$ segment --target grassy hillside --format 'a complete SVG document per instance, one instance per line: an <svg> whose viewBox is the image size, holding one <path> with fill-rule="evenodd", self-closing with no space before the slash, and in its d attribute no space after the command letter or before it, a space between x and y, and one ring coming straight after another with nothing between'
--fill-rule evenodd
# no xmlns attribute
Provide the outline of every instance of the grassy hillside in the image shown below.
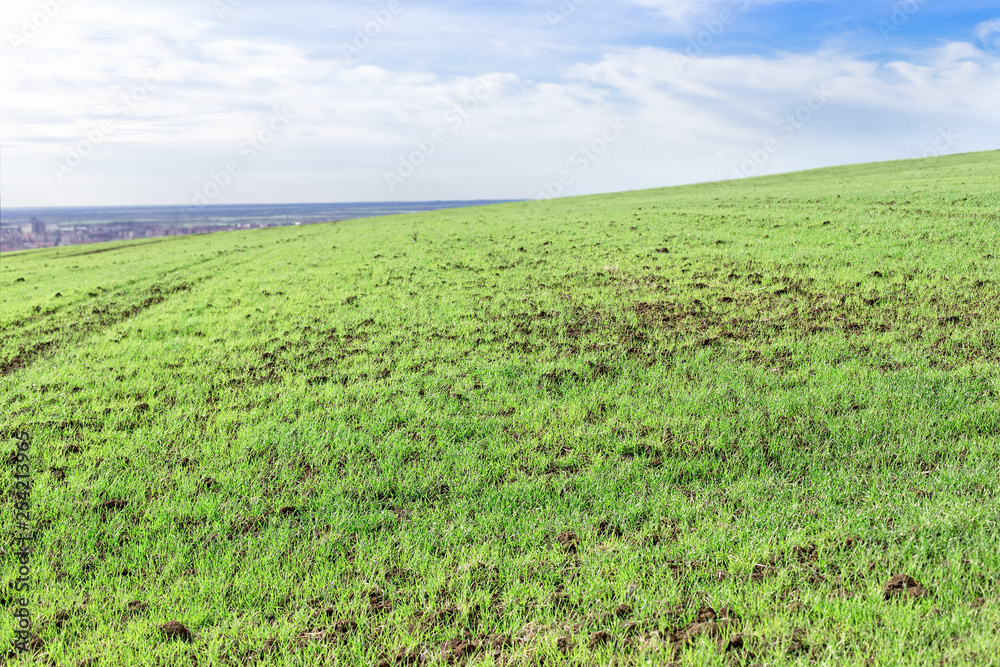
<svg viewBox="0 0 1000 667"><path fill-rule="evenodd" d="M38 532L31 563L34 640L29 654L7 653L8 665L548 664L989 665L1000 641L1000 155L995 152L840 168L734 182L317 225L4 254L0 260L0 434L30 433L31 510ZM2 444L3 535L15 533L15 440ZM0 584L8 620L16 602L17 556L5 539ZM3 621L0 639L10 647L14 622Z"/></svg>

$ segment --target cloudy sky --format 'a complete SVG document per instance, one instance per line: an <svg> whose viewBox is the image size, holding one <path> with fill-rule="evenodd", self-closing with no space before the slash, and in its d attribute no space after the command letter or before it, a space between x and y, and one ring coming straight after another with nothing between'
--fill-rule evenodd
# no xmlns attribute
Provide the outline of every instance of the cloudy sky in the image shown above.
<svg viewBox="0 0 1000 667"><path fill-rule="evenodd" d="M3 0L0 13L0 193L3 206L130 205L522 198L616 191L741 177L821 166L1000 148L1000 4L995 0L906 0L894 3L871 0L399 0L172 0L168 4L115 0Z"/></svg>

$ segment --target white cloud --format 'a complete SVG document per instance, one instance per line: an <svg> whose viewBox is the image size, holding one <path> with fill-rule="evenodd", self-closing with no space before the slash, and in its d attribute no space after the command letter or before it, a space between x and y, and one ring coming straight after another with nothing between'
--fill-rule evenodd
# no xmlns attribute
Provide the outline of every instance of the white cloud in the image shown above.
<svg viewBox="0 0 1000 667"><path fill-rule="evenodd" d="M636 5L654 9L664 16L678 23L683 23L688 19L697 14L704 13L710 2L700 2L689 0L634 0Z"/></svg>
<svg viewBox="0 0 1000 667"><path fill-rule="evenodd" d="M1000 18L980 23L976 28L975 33L977 37L984 45L993 46L1000 48Z"/></svg>
<svg viewBox="0 0 1000 667"><path fill-rule="evenodd" d="M845 47L828 47L815 52L771 56L707 54L693 60L668 49L601 46L579 50L578 63L548 76L470 61L458 74L432 64L342 58L338 44L353 33L351 22L321 50L314 41L252 29L238 21L257 10L243 2L229 22L218 23L208 2L175 10L156 5L140 14L117 0L92 0L89 4L69 3L23 50L4 52L12 66L0 68L0 136L3 142L2 198L7 205L187 203L209 173L240 157L239 145L261 128L275 108L291 111L294 120L220 197L219 202L533 197L567 169L574 177L566 195L721 179L776 132L776 123L808 102L813 87L826 85L833 97L760 168L762 173L835 163L918 156L947 128L962 137L950 150L994 149L999 141L994 114L1000 106L1000 56L967 43L952 43L884 65L856 56ZM416 173L394 192L387 190L384 175L440 128L445 138ZM81 166L59 182L52 167L109 118L116 124ZM599 138L608 118L621 117L628 128L581 172L571 161L575 152ZM627 0L656 8L682 21L740 3ZM446 114L474 94L483 76L491 76L497 89L455 127ZM141 85L150 68L159 68L165 79L121 115L121 100ZM0 15L0 36L15 28L34 1ZM410 31L402 16L393 25L418 57L423 32Z"/></svg>
<svg viewBox="0 0 1000 667"><path fill-rule="evenodd" d="M682 169L649 159L646 152L636 151L632 165L637 180L643 167L665 179L677 178L686 170L691 181L726 177L769 139L776 138L778 148L759 169L760 174L835 163L921 156L936 140L938 131L950 131L961 138L949 146L950 152L994 148L1000 139L995 123L995 109L1000 108L1000 60L967 44L954 43L929 52L917 60L879 65L848 54L826 51L810 55L791 54L773 57L708 57L686 62L677 57L681 54L655 49L641 49L610 54L599 63L574 67L571 76L592 85L609 86L630 99L637 110L633 125L639 127L647 154L682 156ZM817 94L830 99L810 110Z"/></svg>
<svg viewBox="0 0 1000 667"><path fill-rule="evenodd" d="M750 10L753 6L791 2L801 2L805 0L630 0L634 5L654 9L676 28L686 31L690 30L692 23L697 20L704 21L719 20L724 12L734 15Z"/></svg>
<svg viewBox="0 0 1000 667"><path fill-rule="evenodd" d="M576 66L569 71L573 78L595 84L611 86L645 106L686 103L704 108L724 109L730 118L768 117L803 95L811 86L823 84L836 91L837 104L847 110L889 111L919 118L934 115L989 121L1000 106L1000 60L965 43L952 43L931 51L917 61L895 61L882 66L847 54L825 51L810 55L792 54L770 57L724 56L685 60L682 53L647 48L610 54L597 64Z"/></svg>

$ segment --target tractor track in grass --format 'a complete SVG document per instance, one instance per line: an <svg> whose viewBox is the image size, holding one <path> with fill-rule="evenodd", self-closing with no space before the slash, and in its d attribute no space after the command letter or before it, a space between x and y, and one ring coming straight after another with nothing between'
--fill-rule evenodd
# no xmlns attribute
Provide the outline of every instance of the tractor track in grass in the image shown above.
<svg viewBox="0 0 1000 667"><path fill-rule="evenodd" d="M192 269L220 260L220 256L214 255L180 266L176 266L159 273L151 284L137 293L129 291L130 285L101 294L89 292L89 297L75 303L55 307L19 318L11 324L0 347L0 378L9 376L30 366L39 359L56 351L69 344L78 343L88 336L128 320L144 311L160 304L179 293L189 291L199 284L212 278L217 272L208 271L199 276L193 276Z"/></svg>
<svg viewBox="0 0 1000 667"><path fill-rule="evenodd" d="M85 312L90 305L86 303L62 320L42 322L35 330L22 332L31 336L21 336L22 340L35 340L20 345L11 357L6 354L0 363L0 377L5 377L26 368L42 357L68 344L77 342L99 330L118 324L166 300L177 293L190 290L196 283L183 282L166 287L156 284L129 301L111 300L99 307L92 306L89 314ZM116 293L111 296L124 297L123 293ZM39 336L48 337L44 340L38 340Z"/></svg>
<svg viewBox="0 0 1000 667"><path fill-rule="evenodd" d="M96 254L126 250L133 250L164 242L170 240L170 237L160 239L150 240L143 242L127 243L106 248L90 249L78 252L72 252L55 256L60 259L64 259Z"/></svg>

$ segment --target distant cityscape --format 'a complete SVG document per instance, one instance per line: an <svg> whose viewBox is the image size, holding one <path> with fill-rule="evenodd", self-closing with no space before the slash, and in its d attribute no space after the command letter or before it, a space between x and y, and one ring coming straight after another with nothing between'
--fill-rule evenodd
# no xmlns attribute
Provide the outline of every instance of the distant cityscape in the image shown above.
<svg viewBox="0 0 1000 667"><path fill-rule="evenodd" d="M138 239L309 224L369 217L502 203L495 200L461 201L264 205L226 205L199 207L147 207L0 209L0 252Z"/></svg>
<svg viewBox="0 0 1000 667"><path fill-rule="evenodd" d="M166 226L138 222L66 226L60 226L32 217L30 222L16 227L0 227L0 251L12 251L51 247L180 235L279 226L284 223L266 222L225 225Z"/></svg>

